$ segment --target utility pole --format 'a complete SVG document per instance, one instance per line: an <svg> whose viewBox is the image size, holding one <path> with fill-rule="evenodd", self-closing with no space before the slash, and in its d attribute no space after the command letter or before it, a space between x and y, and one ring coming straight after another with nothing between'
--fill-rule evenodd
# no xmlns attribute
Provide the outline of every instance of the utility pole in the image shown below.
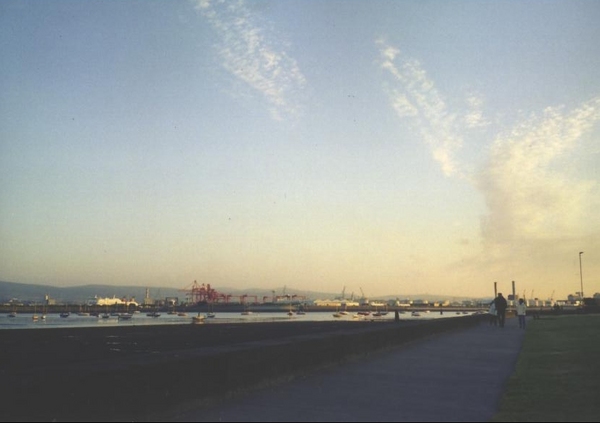
<svg viewBox="0 0 600 423"><path fill-rule="evenodd" d="M581 255L585 252L579 252L579 256L580 272L580 285L581 283L580 290L581 305L583 305L584 292L583 291L582 272L582 268Z"/></svg>

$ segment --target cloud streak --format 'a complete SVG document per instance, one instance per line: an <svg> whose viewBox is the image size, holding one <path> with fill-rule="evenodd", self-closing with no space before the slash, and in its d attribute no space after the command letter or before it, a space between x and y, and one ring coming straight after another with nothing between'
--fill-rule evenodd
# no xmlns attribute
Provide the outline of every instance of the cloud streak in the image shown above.
<svg viewBox="0 0 600 423"><path fill-rule="evenodd" d="M222 60L222 66L239 80L243 82L260 94L267 102L272 118L276 120L282 120L286 117L295 116L301 112L301 106L295 99L295 94L303 89L305 85L305 79L295 60L286 53L282 44L277 39L258 23L258 15L250 12L243 1L203 0L197 0L196 8L212 26L221 40L218 47L218 53Z"/></svg>
<svg viewBox="0 0 600 423"><path fill-rule="evenodd" d="M440 165L444 174L448 176L459 175L460 171L454 155L463 146L463 140L456 128L458 121L456 114L450 113L442 97L438 92L433 82L417 60L403 57L398 49L387 44L383 41L378 41L380 56L380 66L392 79L386 83L384 88L390 100L390 104L399 117L404 118L409 117L415 120L418 132L430 148L433 157Z"/></svg>

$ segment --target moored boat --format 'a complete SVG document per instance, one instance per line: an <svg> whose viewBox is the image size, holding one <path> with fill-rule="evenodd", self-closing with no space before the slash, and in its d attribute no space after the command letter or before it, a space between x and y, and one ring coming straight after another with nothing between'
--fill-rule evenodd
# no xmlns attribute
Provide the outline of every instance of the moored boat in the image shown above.
<svg viewBox="0 0 600 423"><path fill-rule="evenodd" d="M198 313L198 315L192 317L192 323L203 323L205 319L205 316Z"/></svg>

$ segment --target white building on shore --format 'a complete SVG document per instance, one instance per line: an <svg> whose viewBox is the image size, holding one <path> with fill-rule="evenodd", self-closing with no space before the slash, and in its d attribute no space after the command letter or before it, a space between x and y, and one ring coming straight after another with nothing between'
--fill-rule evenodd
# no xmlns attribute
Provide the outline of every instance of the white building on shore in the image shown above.
<svg viewBox="0 0 600 423"><path fill-rule="evenodd" d="M334 300L329 299L323 300L317 299L319 300L314 300L313 304L316 306L329 307L358 307L360 304L356 301L346 300L332 299Z"/></svg>
<svg viewBox="0 0 600 423"><path fill-rule="evenodd" d="M87 306L110 306L117 305L132 306L136 307L139 305L134 298L129 299L123 298L117 298L116 296L110 297L99 298L96 296L87 300Z"/></svg>

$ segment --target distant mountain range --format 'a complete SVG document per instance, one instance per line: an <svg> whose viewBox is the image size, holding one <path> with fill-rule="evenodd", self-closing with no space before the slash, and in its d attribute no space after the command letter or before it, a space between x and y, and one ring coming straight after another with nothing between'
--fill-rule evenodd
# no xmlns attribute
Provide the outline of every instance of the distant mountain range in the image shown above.
<svg viewBox="0 0 600 423"><path fill-rule="evenodd" d="M181 302L187 300L187 292L182 289L163 287L120 286L108 285L86 285L67 287L59 287L47 285L19 283L0 281L0 304L8 303L12 298L25 302L36 302L41 303L47 295L58 303L85 303L89 298L100 297L135 298L140 304L146 296L146 289L148 289L150 298L157 299L164 299L168 297L176 297ZM270 299L275 295L296 295L305 297L307 300L339 298L341 294L309 291L303 291L282 287L272 290L252 288L246 290L214 287L218 292L234 296L245 295L256 296L260 303L264 297ZM391 295L374 297L369 299L388 300L397 298L402 300L407 298L434 301L444 300L459 301L473 298L465 297L451 297L440 295L421 294L423 295ZM353 299L358 301L358 296ZM350 299L349 295L344 298Z"/></svg>
<svg viewBox="0 0 600 423"><path fill-rule="evenodd" d="M46 295L58 303L68 302L73 303L85 303L89 298L100 297L134 298L141 303L146 296L147 288L149 297L155 299L164 299L168 297L176 297L181 302L187 299L189 290L166 287L118 286L110 285L86 285L66 287L59 287L47 285L19 283L0 281L0 303L5 303L13 299L23 301L42 302ZM256 296L260 303L265 296L270 299L275 295L301 295L309 299L324 298L333 298L334 294L330 294L311 292L302 292L292 289L280 288L276 290L256 289L250 289L244 290L212 287L221 293L229 294L235 297L246 294L250 296Z"/></svg>

